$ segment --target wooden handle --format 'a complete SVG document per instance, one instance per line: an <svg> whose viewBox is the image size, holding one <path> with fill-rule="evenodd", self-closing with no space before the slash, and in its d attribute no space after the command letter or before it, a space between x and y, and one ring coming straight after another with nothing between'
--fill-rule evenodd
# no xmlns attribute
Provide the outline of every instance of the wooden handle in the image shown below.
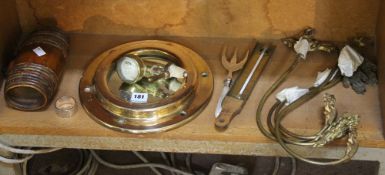
<svg viewBox="0 0 385 175"><path fill-rule="evenodd" d="M244 101L233 97L227 96L226 96L223 101L222 106L222 110L215 122L215 126L217 130L222 131L226 130L231 121L235 116L239 114L241 110L244 103Z"/></svg>

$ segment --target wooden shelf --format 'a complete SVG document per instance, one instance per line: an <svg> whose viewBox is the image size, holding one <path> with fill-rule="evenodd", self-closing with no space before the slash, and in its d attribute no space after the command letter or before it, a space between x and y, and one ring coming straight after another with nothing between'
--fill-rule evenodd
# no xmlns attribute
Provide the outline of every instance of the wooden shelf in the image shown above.
<svg viewBox="0 0 385 175"><path fill-rule="evenodd" d="M78 84L84 68L90 60L105 50L125 42L142 39L163 39L177 42L193 49L204 57L214 73L215 88L211 99L207 106L199 116L189 123L179 128L164 133L137 135L119 132L108 129L96 123L85 113L80 104L77 114L71 118L61 118L56 115L52 105L46 110L41 112L20 112L7 107L3 98L0 99L0 138L9 143L22 146L42 146L103 149L157 151L215 153L238 154L253 154L265 151L255 146L274 143L260 133L255 122L255 113L260 98L267 89L294 59L294 54L284 46L277 42L277 47L271 60L240 115L235 118L226 132L217 132L214 128L214 112L216 103L221 90L224 77L226 73L220 64L220 55L221 49L224 44L230 47L238 47L244 49L253 47L254 41L247 39L211 38L161 37L155 38L101 35L72 34L70 55L64 76L57 96L68 95L74 96L78 100ZM365 95L357 95L350 89L346 89L340 84L325 92L336 95L337 101L337 108L340 113L347 111L354 113L358 113L361 117L359 128L359 138L361 146L366 147L385 148L385 141L382 135L382 120L380 110L377 87L369 87ZM322 105L321 94L291 114L284 120L284 125L294 131L301 133L313 133L322 125L321 111ZM314 81L317 71L321 71L328 67L332 67L336 62L336 56L328 56L317 54L311 54L308 59L302 63L281 88L294 86L310 87ZM265 112L275 100L273 96L266 106ZM271 148L280 151L278 146ZM4 96L2 91L0 96Z"/></svg>

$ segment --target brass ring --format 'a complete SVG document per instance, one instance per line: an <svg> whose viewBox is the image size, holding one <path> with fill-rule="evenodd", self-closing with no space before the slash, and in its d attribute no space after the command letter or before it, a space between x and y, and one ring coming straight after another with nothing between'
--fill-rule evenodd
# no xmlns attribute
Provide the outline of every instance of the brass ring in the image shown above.
<svg viewBox="0 0 385 175"><path fill-rule="evenodd" d="M89 64L83 75L79 85L79 94L83 107L90 116L99 123L109 128L116 130L133 133L142 133L159 132L164 131L178 127L192 120L202 109L209 100L213 89L213 76L208 66L204 61L202 57L190 49L178 44L171 42L155 40L146 40L127 43L108 50L97 57ZM107 82L114 66L114 62L125 54L133 54L145 59L156 61L164 61L164 64L173 63L178 65L186 70L188 76L182 88L169 97L162 100L145 103L135 103L126 101L111 92ZM203 72L205 76L201 76Z"/></svg>

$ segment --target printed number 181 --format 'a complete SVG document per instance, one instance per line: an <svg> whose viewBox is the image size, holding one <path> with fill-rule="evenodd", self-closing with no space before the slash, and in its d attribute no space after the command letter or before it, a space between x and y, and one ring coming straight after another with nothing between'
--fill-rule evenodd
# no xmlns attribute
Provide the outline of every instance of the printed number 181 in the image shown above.
<svg viewBox="0 0 385 175"><path fill-rule="evenodd" d="M133 93L130 100L131 102L140 103L146 103L148 98L148 94L146 93Z"/></svg>

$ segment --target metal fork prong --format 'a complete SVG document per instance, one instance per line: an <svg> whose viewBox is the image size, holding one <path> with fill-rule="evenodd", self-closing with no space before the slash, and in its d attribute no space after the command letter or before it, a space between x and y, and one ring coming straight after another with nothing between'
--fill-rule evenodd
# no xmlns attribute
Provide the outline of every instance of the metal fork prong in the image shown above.
<svg viewBox="0 0 385 175"><path fill-rule="evenodd" d="M238 55L237 57L238 53L238 48L235 48L234 52L233 57L232 57L230 62L233 64L236 64L237 63L237 59Z"/></svg>
<svg viewBox="0 0 385 175"><path fill-rule="evenodd" d="M228 71L227 79L231 79L232 77L232 73L241 69L243 69L242 68L246 62L249 54L249 50L247 50L247 51L244 58L237 63L238 59L238 48L235 48L232 56L229 61L226 55L227 49L227 48L225 45L222 51L222 64L224 68Z"/></svg>
<svg viewBox="0 0 385 175"><path fill-rule="evenodd" d="M227 46L224 46L222 50L222 62L226 60L227 60L226 54L227 50Z"/></svg>
<svg viewBox="0 0 385 175"><path fill-rule="evenodd" d="M243 66L246 62L248 60L249 54L249 50L247 50L245 56L244 57L239 64L243 65L242 66L243 68Z"/></svg>

